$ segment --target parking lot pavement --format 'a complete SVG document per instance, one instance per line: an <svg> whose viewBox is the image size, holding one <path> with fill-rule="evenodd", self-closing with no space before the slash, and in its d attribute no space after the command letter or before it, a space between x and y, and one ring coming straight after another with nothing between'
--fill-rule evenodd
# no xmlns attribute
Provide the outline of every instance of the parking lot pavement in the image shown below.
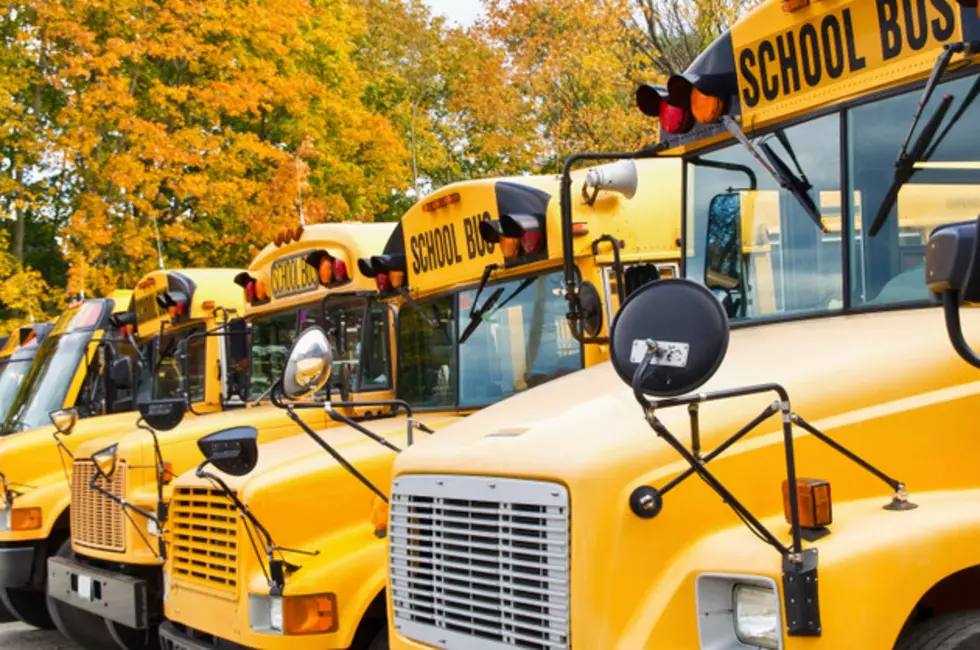
<svg viewBox="0 0 980 650"><path fill-rule="evenodd" d="M41 631L19 623L0 624L0 649L5 650L78 650L76 646L68 642L55 631Z"/></svg>

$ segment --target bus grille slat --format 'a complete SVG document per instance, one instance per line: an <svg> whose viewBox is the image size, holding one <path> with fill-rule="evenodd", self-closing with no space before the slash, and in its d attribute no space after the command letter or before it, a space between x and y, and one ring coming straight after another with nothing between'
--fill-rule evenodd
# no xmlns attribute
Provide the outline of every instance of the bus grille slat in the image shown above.
<svg viewBox="0 0 980 650"><path fill-rule="evenodd" d="M107 496L90 488L90 482L95 472L95 464L89 460L76 460L72 469L70 517L72 542L79 546L96 550L121 553L126 551L126 541L125 518L122 509ZM127 468L125 462L120 462L109 481L101 480L100 485L113 495L121 498L125 497Z"/></svg>
<svg viewBox="0 0 980 650"><path fill-rule="evenodd" d="M175 579L209 587L228 592L236 592L238 584L238 515L233 505L221 492L208 488L176 488L171 503L169 526L171 530L171 567Z"/></svg>
<svg viewBox="0 0 980 650"><path fill-rule="evenodd" d="M567 490L560 484L499 478L455 476L412 475L397 477L392 491L389 552L389 563L395 628L403 635L418 642L445 647L461 645L478 650L521 648L532 650L561 650L570 648L570 516Z"/></svg>

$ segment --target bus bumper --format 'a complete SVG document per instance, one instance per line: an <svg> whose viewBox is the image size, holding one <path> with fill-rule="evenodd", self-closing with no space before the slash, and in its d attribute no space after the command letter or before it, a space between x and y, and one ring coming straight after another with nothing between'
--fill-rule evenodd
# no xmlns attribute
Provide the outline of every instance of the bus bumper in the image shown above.
<svg viewBox="0 0 980 650"><path fill-rule="evenodd" d="M148 622L147 582L141 579L93 568L70 559L54 557L48 559L48 595L56 599L89 613L135 629L146 629Z"/></svg>
<svg viewBox="0 0 980 650"><path fill-rule="evenodd" d="M190 634L171 622L167 620L161 624L159 629L161 650L246 650L244 646L213 638L198 638Z"/></svg>
<svg viewBox="0 0 980 650"><path fill-rule="evenodd" d="M15 543L0 547L0 588L20 588L28 586L31 582L32 572L36 554L35 544L29 543Z"/></svg>

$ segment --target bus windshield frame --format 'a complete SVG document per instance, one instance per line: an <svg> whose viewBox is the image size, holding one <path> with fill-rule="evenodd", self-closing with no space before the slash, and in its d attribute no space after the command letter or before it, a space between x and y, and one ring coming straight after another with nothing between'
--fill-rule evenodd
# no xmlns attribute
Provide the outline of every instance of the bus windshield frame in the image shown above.
<svg viewBox="0 0 980 650"><path fill-rule="evenodd" d="M871 237L867 231L893 178L895 155L906 133L924 82L907 84L818 111L748 134L755 144L766 143L784 160L797 159L810 187L809 194L822 213L827 229L823 232L741 144L733 140L685 154L684 275L709 287L725 305L734 326L931 304L925 281L925 244L931 230L942 223L976 219L977 205L963 198L980 188L980 137L971 132L964 114L980 109L980 72L976 68L945 75L925 110L928 115L947 93L954 101L940 127L927 157L900 191L881 232ZM728 221L728 230L716 224Z"/></svg>
<svg viewBox="0 0 980 650"><path fill-rule="evenodd" d="M15 351L12 355L3 361L2 369L0 369L0 422L4 421L10 412L19 391L29 373L40 346L33 342Z"/></svg>

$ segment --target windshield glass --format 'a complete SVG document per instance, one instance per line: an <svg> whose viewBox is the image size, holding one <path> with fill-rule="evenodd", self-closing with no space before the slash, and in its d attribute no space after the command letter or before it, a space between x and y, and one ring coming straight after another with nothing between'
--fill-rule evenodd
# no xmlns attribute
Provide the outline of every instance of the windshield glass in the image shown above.
<svg viewBox="0 0 980 650"><path fill-rule="evenodd" d="M567 306L563 297L562 277L559 272L489 285L480 297L481 304L486 297L501 289L497 305L483 316L483 320L461 346L456 345L456 333L467 326L476 291L469 290L423 303L423 308L439 314L440 328L432 328L415 310L405 307L401 309L399 329L399 397L418 407L473 407L487 405L582 367L581 346L571 335L565 320Z"/></svg>
<svg viewBox="0 0 980 650"><path fill-rule="evenodd" d="M89 347L94 352L95 346L89 346L94 331L63 332L49 335L41 346L20 390L15 398L4 426L4 435L37 428L50 424L49 413L64 407L68 391Z"/></svg>
<svg viewBox="0 0 980 650"><path fill-rule="evenodd" d="M185 366L179 356L181 343L187 340L187 388L191 402L203 401L205 397L205 382L207 337L202 335L191 337L192 334L202 334L206 331L204 325L197 325L166 333L154 339L150 346L149 360L152 368L150 396L151 400L179 399L184 397L184 372Z"/></svg>
<svg viewBox="0 0 980 650"><path fill-rule="evenodd" d="M299 318L307 319L306 310L290 310L257 316L251 322L251 373L249 393L251 399L258 399L267 396L272 386L281 376L290 350L297 336Z"/></svg>
<svg viewBox="0 0 980 650"><path fill-rule="evenodd" d="M942 83L924 113L928 116L944 94L954 99L926 157L900 191L885 225L874 238L865 233L890 186L895 173L895 157L908 128L921 92L917 90L867 103L755 138L755 143L766 142L783 161L799 160L789 165L821 212L826 229L822 233L793 196L783 189L743 146L735 144L688 159L687 214L687 277L708 284L734 320L837 311L847 306L856 308L927 300L924 272L925 245L929 232L940 224L977 218L980 207L980 132L963 119L980 92L977 75ZM849 241L850 277L844 277L845 241ZM846 224L851 231L848 239L841 234Z"/></svg>
<svg viewBox="0 0 980 650"><path fill-rule="evenodd" d="M0 376L0 419L5 419L9 413L12 404L30 369L39 347L35 342L19 349L8 360L4 360Z"/></svg>

